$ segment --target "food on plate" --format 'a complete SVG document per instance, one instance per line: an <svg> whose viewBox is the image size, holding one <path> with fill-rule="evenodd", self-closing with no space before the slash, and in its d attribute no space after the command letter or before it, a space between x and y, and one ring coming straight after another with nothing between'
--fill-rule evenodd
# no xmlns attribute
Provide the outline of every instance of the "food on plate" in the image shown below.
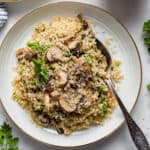
<svg viewBox="0 0 150 150"><path fill-rule="evenodd" d="M106 58L97 47L96 40L89 23L79 15L76 17L68 17L62 16L54 17L50 22L42 23L35 27L32 37L27 43L27 45L23 48L18 49L16 53L17 65L15 68L17 74L13 81L13 99L15 100L30 113L34 122L43 127L56 129L58 133L68 135L74 131L89 128L90 126L98 124L103 125L104 120L109 117L116 106L116 101L111 91L104 82L109 76L106 72L107 63ZM112 67L112 78L118 82L121 78L120 70L119 68L120 62L115 60Z"/></svg>

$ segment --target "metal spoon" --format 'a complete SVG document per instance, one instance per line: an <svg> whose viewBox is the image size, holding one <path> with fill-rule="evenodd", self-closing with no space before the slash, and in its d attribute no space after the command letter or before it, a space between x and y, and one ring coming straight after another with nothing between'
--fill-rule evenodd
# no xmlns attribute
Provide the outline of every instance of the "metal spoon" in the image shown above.
<svg viewBox="0 0 150 150"><path fill-rule="evenodd" d="M141 130L132 118L130 114L128 112L122 101L118 95L113 85L113 83L110 77L109 79L105 81L105 82L110 89L111 89L113 93L116 98L119 105L125 118L126 122L128 126L129 132L130 130L130 134L138 150L150 150L150 147L148 142L145 136ZM112 59L110 54L106 47L97 39L96 38L96 42L99 50L101 50L101 51L106 57L107 63L108 65L106 69L107 72L110 73L112 64Z"/></svg>

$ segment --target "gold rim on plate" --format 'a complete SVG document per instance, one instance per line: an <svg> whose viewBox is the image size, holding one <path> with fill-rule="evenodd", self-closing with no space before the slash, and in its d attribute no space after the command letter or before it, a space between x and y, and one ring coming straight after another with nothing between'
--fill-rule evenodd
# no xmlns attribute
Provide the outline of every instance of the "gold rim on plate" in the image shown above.
<svg viewBox="0 0 150 150"><path fill-rule="evenodd" d="M128 113L132 113L133 109L134 109L140 94L142 85L142 73L143 75L142 67L142 63L139 51L135 42L133 38L127 29L121 22L120 20L115 17L108 11L107 11L104 9L94 5L95 4L92 4L81 2L70 0L61 1L55 0L57 1L49 2L38 7L32 10L27 13L22 17L11 27L7 33L7 34L3 40L0 46L0 50L2 46L9 33L18 22L32 13L36 11L41 8L51 4L62 3L68 2L73 3L83 4L87 5L91 7L93 7L100 10L104 12L112 18L119 24L121 25L128 35L133 43L136 49L137 54L139 59L140 67L140 83L137 96L133 106L132 107L130 112ZM10 117L1 100L0 101L0 102L2 106L4 109L4 110L11 120L21 131L32 139L47 145L47 146L62 147L79 147L83 146L82 147L92 144L96 143L96 142L104 140L110 136L122 127L122 126L125 122L125 119L123 119L123 120L118 127L116 127L113 131L106 135L102 138L97 140L96 141L81 145L77 146L60 146L47 143L48 142L41 141L38 139L37 139L31 135L27 133L15 123L15 121Z"/></svg>

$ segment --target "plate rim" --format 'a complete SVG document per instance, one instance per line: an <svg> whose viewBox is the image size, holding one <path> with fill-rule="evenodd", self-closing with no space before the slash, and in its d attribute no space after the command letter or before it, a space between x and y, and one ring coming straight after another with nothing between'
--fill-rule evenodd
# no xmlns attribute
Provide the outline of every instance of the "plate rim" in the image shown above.
<svg viewBox="0 0 150 150"><path fill-rule="evenodd" d="M130 111L128 112L131 114L137 103L140 95L142 86L143 78L143 74L142 61L140 53L136 43L132 36L125 25L115 16L112 13L105 9L95 5L95 4L90 3L86 2L77 1L73 0L53 0L55 1L48 2L40 5L30 10L20 17L10 28L7 32L2 41L0 45L0 51L5 41L9 34L13 29L16 24L26 17L39 9L44 7L48 5L59 3L68 3L66 2L82 4L87 5L91 7L93 7L102 11L111 17L114 21L120 25L127 34L135 47L137 54L139 62L140 68L140 81L138 89L138 92L136 98L132 107ZM112 130L109 134L107 134L103 137L92 142L90 142L86 144L81 144L77 146L62 146L48 143L40 140L34 137L30 134L29 134L24 130L20 127L19 126L11 117L8 113L1 99L0 97L0 103L3 109L12 122L19 130L30 138L36 141L46 145L49 146L67 148L75 147L77 148L90 145L95 143L106 139L112 135L118 130L122 127L125 122L125 120L123 117L123 121L121 121L120 125Z"/></svg>

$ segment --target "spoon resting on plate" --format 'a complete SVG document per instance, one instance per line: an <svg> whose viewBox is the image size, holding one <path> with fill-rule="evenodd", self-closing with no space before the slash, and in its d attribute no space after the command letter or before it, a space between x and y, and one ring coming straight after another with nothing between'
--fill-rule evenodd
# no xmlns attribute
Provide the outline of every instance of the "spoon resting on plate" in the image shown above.
<svg viewBox="0 0 150 150"><path fill-rule="evenodd" d="M111 79L111 76L109 79L105 80L105 82L109 88L110 88L114 95L117 101L124 116L127 124L128 126L129 131L134 143L138 150L150 150L150 147L148 142L145 136L142 131L139 127L135 122L131 116L128 112L121 99L117 93L114 87L113 83ZM106 57L107 65L106 72L110 74L112 63L112 59L110 54L106 47L96 38L96 41L98 49L101 50L102 54Z"/></svg>

